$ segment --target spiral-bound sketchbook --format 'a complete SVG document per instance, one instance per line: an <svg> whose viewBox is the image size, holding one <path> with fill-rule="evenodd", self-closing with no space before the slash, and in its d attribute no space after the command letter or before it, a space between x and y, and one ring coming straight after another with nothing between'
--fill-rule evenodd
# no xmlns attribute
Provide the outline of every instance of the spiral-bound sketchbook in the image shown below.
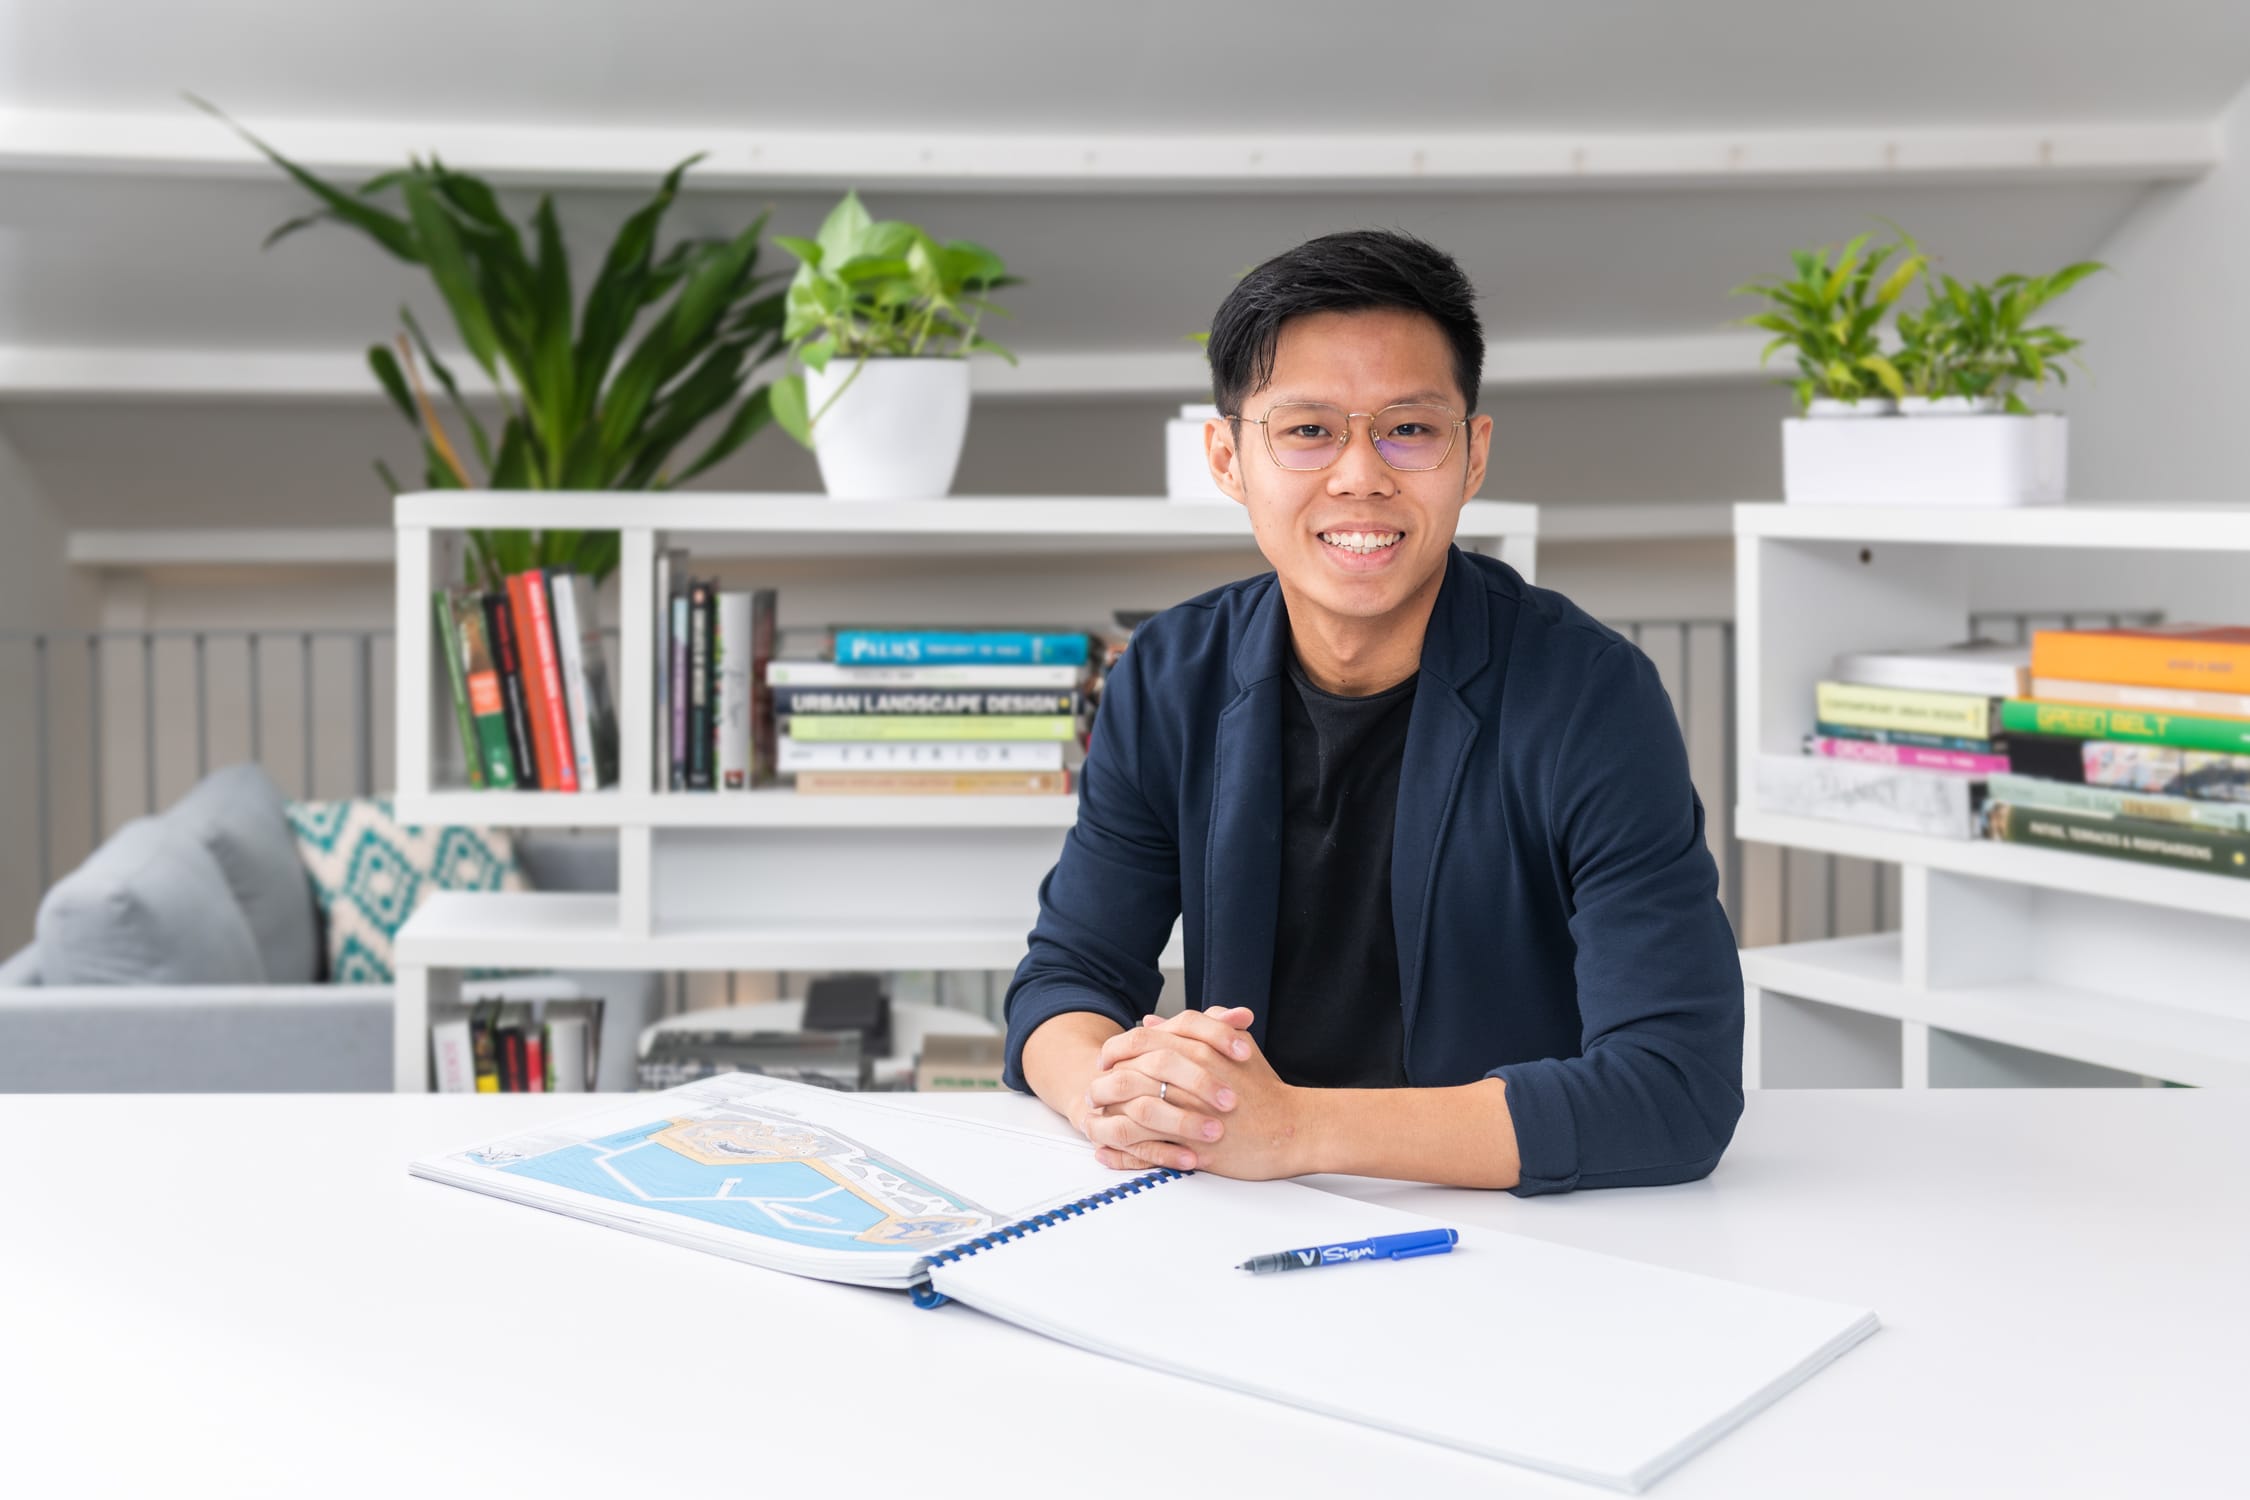
<svg viewBox="0 0 2250 1500"><path fill-rule="evenodd" d="M590 1116L412 1164L414 1174L793 1274L914 1291L925 1306L952 1300L1048 1337L1141 1365L1591 1483L1637 1491L1875 1331L1874 1313L1467 1225L1451 1255L1252 1278L1234 1267L1253 1254L1434 1227L1428 1218L1286 1182L1253 1183L1163 1171L1129 1177L1100 1167L1082 1142L756 1076L727 1075L621 1101Z"/></svg>

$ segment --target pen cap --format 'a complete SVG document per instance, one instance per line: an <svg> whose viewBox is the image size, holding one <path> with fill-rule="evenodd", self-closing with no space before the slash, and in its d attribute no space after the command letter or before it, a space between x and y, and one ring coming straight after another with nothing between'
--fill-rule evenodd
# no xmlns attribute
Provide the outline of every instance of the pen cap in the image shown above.
<svg viewBox="0 0 2250 1500"><path fill-rule="evenodd" d="M1458 1240L1458 1231L1448 1228L1407 1235L1385 1237L1392 1244L1387 1258L1402 1259L1450 1252Z"/></svg>

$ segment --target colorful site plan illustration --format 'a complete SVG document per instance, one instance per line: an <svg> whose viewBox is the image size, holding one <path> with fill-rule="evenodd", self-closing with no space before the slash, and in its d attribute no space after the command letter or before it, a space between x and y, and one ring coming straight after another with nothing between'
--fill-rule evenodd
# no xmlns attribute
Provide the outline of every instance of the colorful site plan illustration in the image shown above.
<svg viewBox="0 0 2250 1500"><path fill-rule="evenodd" d="M479 1165L649 1211L678 1215L793 1245L830 1250L874 1252L932 1249L993 1227L1000 1221L990 1210L900 1165L840 1131L795 1118L783 1108L765 1106L740 1094L682 1098L682 1089L669 1096L665 1116L596 1137L558 1143L551 1133L520 1136L467 1153L465 1159Z"/></svg>

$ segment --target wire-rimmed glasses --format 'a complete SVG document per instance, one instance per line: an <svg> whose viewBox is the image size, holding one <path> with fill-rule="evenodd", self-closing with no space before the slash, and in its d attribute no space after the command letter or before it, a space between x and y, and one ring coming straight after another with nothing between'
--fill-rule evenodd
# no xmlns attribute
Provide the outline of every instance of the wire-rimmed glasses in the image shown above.
<svg viewBox="0 0 2250 1500"><path fill-rule="evenodd" d="M1327 403L1293 402L1274 405L1263 419L1238 414L1238 419L1262 426L1269 456L1278 468L1302 472L1328 468L1350 443L1352 418L1367 417L1370 438L1380 458L1395 471L1414 472L1431 470L1443 465L1466 418L1449 407L1429 402L1396 403L1373 413L1355 413Z"/></svg>

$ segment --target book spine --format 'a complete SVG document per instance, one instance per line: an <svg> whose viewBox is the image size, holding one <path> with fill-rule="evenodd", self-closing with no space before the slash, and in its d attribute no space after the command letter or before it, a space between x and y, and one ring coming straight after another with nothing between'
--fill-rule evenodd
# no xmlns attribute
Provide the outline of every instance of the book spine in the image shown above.
<svg viewBox="0 0 2250 1500"><path fill-rule="evenodd" d="M531 602L536 574L520 574L507 577L511 624L517 647L532 751L536 767L535 786L543 792L561 789L548 688L541 661L539 621L544 612L535 613Z"/></svg>
<svg viewBox="0 0 2250 1500"><path fill-rule="evenodd" d="M749 778L751 786L770 786L776 781L776 719L767 677L778 642L777 591L769 588L751 592L751 660L749 666L749 721L750 755Z"/></svg>
<svg viewBox="0 0 2250 1500"><path fill-rule="evenodd" d="M1989 738L1994 732L1992 700L1981 696L1921 691L1826 681L1816 685L1817 712L1821 722L1947 736Z"/></svg>
<svg viewBox="0 0 2250 1500"><path fill-rule="evenodd" d="M848 630L836 633L835 658L839 664L867 663L892 664L1003 663L1081 665L1087 660L1087 636L1077 633L891 631Z"/></svg>
<svg viewBox="0 0 2250 1500"><path fill-rule="evenodd" d="M569 581L579 628L579 654L587 691L587 710L595 786L615 787L619 780L619 725L615 698L612 691L593 580L582 575L572 574Z"/></svg>
<svg viewBox="0 0 2250 1500"><path fill-rule="evenodd" d="M698 581L691 585L689 609L689 705L687 789L704 792L714 788L713 762L713 667L712 636L714 623L713 590L709 583Z"/></svg>
<svg viewBox="0 0 2250 1500"><path fill-rule="evenodd" d="M1073 741L1076 737L1076 720L1067 716L943 716L797 715L783 718L781 731L804 743L847 741L869 742L1024 741Z"/></svg>
<svg viewBox="0 0 2250 1500"><path fill-rule="evenodd" d="M2077 812L2097 816L2196 825L2224 832L2250 833L2250 804L2203 801L2173 795L2135 792L2128 789L2052 782L2038 778L2011 774L1990 778L1987 795L1994 801L2058 811Z"/></svg>
<svg viewBox="0 0 2250 1500"><path fill-rule="evenodd" d="M560 674L568 707L567 719L573 763L582 789L598 790L600 786L596 768L581 628L577 608L578 600L567 573L556 571L549 578L550 607L556 635Z"/></svg>
<svg viewBox="0 0 2250 1500"><path fill-rule="evenodd" d="M2206 691L2239 691L2250 682L2250 641L2209 640L2177 635L2045 630L2032 633L2032 676Z"/></svg>
<svg viewBox="0 0 2250 1500"><path fill-rule="evenodd" d="M2090 785L2112 787L2219 802L2250 802L2250 756L2183 750L2176 747L2095 741L2082 742L2083 780Z"/></svg>
<svg viewBox="0 0 2250 1500"><path fill-rule="evenodd" d="M787 686L770 689L774 711L780 714L833 715L1076 716L1081 707L1079 695L1069 692L994 689L941 690L853 689Z"/></svg>
<svg viewBox="0 0 2250 1500"><path fill-rule="evenodd" d="M1833 668L1837 681L1866 686L1904 689L1991 698L2021 695L2027 690L2028 668L2001 662L1952 660L1942 657L1872 654L1846 654L1837 658Z"/></svg>
<svg viewBox="0 0 2250 1500"><path fill-rule="evenodd" d="M579 789L568 719L568 706L561 677L559 653L543 570L535 568L520 576L525 607L526 677L538 683L533 705L543 757L543 785L550 760L555 783L550 789L573 793Z"/></svg>
<svg viewBox="0 0 2250 1500"><path fill-rule="evenodd" d="M2180 869L2250 878L2250 834L2234 834L2187 825L2147 822L1995 802L1987 811L1991 837L2007 841L2107 856Z"/></svg>
<svg viewBox="0 0 2250 1500"><path fill-rule="evenodd" d="M670 710L669 785L671 790L680 791L686 788L689 735L688 677L689 673L689 600L683 591L671 600L672 626L670 634Z"/></svg>
<svg viewBox="0 0 2250 1500"><path fill-rule="evenodd" d="M587 1056L585 1043L586 1021L578 1017L563 1017L547 1022L544 1028L549 1092L581 1093L587 1090L586 1066Z"/></svg>
<svg viewBox="0 0 2250 1500"><path fill-rule="evenodd" d="M506 593L494 592L482 596L487 631L503 693L510 753L515 771L515 785L522 788L537 788L538 773L523 675L516 644L511 601Z"/></svg>
<svg viewBox="0 0 2250 1500"><path fill-rule="evenodd" d="M540 1093L548 1091L543 1027L531 1027L522 1032L525 1060L525 1087L527 1092Z"/></svg>
<svg viewBox="0 0 2250 1500"><path fill-rule="evenodd" d="M499 1065L499 1042L496 1029L499 1006L497 1001L483 1001L474 1006L470 1020L476 1093L500 1092Z"/></svg>
<svg viewBox="0 0 2250 1500"><path fill-rule="evenodd" d="M670 643L672 550L664 549L657 552L654 563L654 658L653 662L654 718L651 750L658 788L668 790L670 755Z"/></svg>
<svg viewBox="0 0 2250 1500"><path fill-rule="evenodd" d="M773 660L764 678L769 686L920 690L943 689L1004 689L1022 691L1070 691L1077 687L1083 675L1082 667L1008 664L917 666L875 666L839 664L825 661Z"/></svg>
<svg viewBox="0 0 2250 1500"><path fill-rule="evenodd" d="M1833 759L1920 769L1987 775L2006 772L2011 768L2007 755L1934 749L1911 745L1896 745L1857 740L1808 736L1807 747L1813 754Z"/></svg>
<svg viewBox="0 0 2250 1500"><path fill-rule="evenodd" d="M718 783L721 790L738 791L749 789L751 775L750 721L751 709L752 599L746 591L725 591L718 595L714 655L718 689L716 705L716 759Z"/></svg>
<svg viewBox="0 0 2250 1500"><path fill-rule="evenodd" d="M1000 772L915 772L847 771L843 772L804 772L796 777L796 790L803 795L1058 795L1070 791L1069 771Z"/></svg>
<svg viewBox="0 0 2250 1500"><path fill-rule="evenodd" d="M455 618L453 597L447 590L433 593L433 605L437 629L435 641L446 668L446 675L464 754L465 775L471 789L483 789L486 785L481 749L470 704L467 677L464 666L465 646L461 629Z"/></svg>
<svg viewBox="0 0 2250 1500"><path fill-rule="evenodd" d="M436 1093L472 1093L476 1087L476 1073L470 1026L467 1016L463 1015L434 1023L432 1027L432 1074Z"/></svg>
<svg viewBox="0 0 2250 1500"><path fill-rule="evenodd" d="M2250 719L2215 718L2051 702L2033 699L2007 699L2001 705L2001 723L2006 730L2145 744L2155 744L2232 754L2250 753Z"/></svg>
<svg viewBox="0 0 2250 1500"><path fill-rule="evenodd" d="M2250 718L2250 695L2054 678L2033 678L2028 696L2047 701L2220 717Z"/></svg>
<svg viewBox="0 0 2250 1500"><path fill-rule="evenodd" d="M513 756L509 739L505 699L486 631L485 611L481 597L470 592L455 595L452 607L463 660L466 695L487 785L510 790L516 785Z"/></svg>
<svg viewBox="0 0 2250 1500"><path fill-rule="evenodd" d="M1751 769L1755 805L1768 812L1946 838L1967 839L1975 836L1975 782L1970 777L1878 765L1864 765L1796 755L1769 754L1757 756Z"/></svg>
<svg viewBox="0 0 2250 1500"><path fill-rule="evenodd" d="M1978 754L2000 754L2005 743L1988 736L1972 737L1923 733L1909 730L1872 729L1862 726L1820 721L1815 732L1822 737L1890 745L1912 745L1924 748L1954 750Z"/></svg>
<svg viewBox="0 0 2250 1500"><path fill-rule="evenodd" d="M781 773L876 770L1019 771L1058 771L1063 769L1065 746L1058 742L985 742L926 743L834 742L806 744L783 735L777 745Z"/></svg>

